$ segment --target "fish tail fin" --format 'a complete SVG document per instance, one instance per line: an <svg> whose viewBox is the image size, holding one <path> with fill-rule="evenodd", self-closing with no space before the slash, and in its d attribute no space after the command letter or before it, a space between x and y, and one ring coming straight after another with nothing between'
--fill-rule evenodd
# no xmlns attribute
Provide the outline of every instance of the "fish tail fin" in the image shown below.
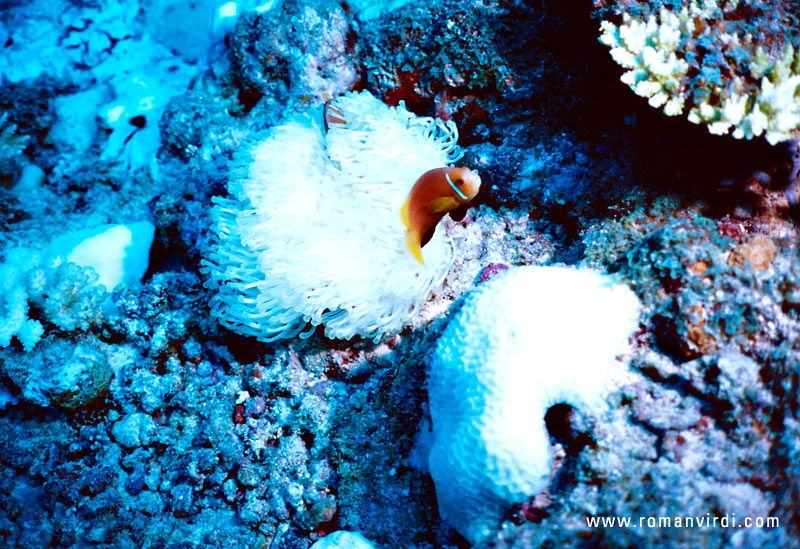
<svg viewBox="0 0 800 549"><path fill-rule="evenodd" d="M421 249L422 243L418 230L412 230L409 215L410 194L401 207L400 212L401 219L407 230L406 237L406 242L408 249L415 258L424 266L424 260L422 256Z"/></svg>
<svg viewBox="0 0 800 549"><path fill-rule="evenodd" d="M425 265L421 250L420 242L420 238L419 234L415 231L409 230L406 235L406 243L408 249L411 253L420 263L420 264Z"/></svg>
<svg viewBox="0 0 800 549"><path fill-rule="evenodd" d="M408 229L410 229L409 213L409 209L410 195L406 199L402 205L400 209L400 213L401 219L404 225Z"/></svg>

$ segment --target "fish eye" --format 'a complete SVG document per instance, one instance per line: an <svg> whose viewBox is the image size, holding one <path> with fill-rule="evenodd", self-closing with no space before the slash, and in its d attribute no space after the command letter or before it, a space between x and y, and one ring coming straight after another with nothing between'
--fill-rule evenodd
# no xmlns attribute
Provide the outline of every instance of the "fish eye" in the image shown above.
<svg viewBox="0 0 800 549"><path fill-rule="evenodd" d="M455 180L455 184L460 186L461 185L464 183L462 179L459 178Z"/></svg>

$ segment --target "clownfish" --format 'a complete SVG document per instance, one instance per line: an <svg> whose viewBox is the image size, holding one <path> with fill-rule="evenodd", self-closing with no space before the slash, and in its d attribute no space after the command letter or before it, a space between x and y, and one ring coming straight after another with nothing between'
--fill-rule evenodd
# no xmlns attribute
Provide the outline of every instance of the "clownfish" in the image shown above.
<svg viewBox="0 0 800 549"><path fill-rule="evenodd" d="M462 209L478 194L481 181L477 173L465 167L438 168L427 171L416 181L400 210L401 219L407 229L406 242L408 249L419 262L424 264L421 249L431 238L439 221L448 213L455 218L454 211Z"/></svg>
<svg viewBox="0 0 800 549"><path fill-rule="evenodd" d="M460 220L466 212L466 206L478 193L481 181L477 173L465 167L438 168L427 171L416 181L400 210L401 219L406 228L406 243L409 251L424 266L424 261L421 250L432 238L437 224L448 213L455 219ZM346 116L336 102L335 98L324 103L323 112L324 129L327 131L334 127L348 127Z"/></svg>

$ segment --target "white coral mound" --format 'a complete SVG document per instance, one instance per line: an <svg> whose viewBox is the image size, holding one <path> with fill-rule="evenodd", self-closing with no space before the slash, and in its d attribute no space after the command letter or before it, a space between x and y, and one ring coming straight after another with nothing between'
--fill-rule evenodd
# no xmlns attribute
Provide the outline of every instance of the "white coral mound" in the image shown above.
<svg viewBox="0 0 800 549"><path fill-rule="evenodd" d="M544 419L548 407L564 401L576 407L601 407L613 383L615 371L622 372L617 363L617 354L626 351L628 338L638 324L639 300L629 288L616 283L606 275L563 267L528 266L511 270L486 283L468 296L462 309L454 316L438 341L429 374L429 398L435 438L429 460L441 517L474 544L488 538L514 503L522 503L548 486L551 467L550 445Z"/></svg>
<svg viewBox="0 0 800 549"><path fill-rule="evenodd" d="M429 169L450 165L462 155L456 144L457 132L453 123L417 117L402 107L391 108L364 91L343 96L336 103L348 123L323 130L320 110L300 116L272 129L237 158L228 186L230 197L213 199L214 239L203 268L210 277L209 286L218 291L211 301L212 314L228 329L266 341L312 334L316 325L324 324L327 337L348 338L357 335L373 339L402 329L445 276L451 264L451 248L440 228L424 249L425 265L421 265L408 250L399 209L419 176Z"/></svg>
<svg viewBox="0 0 800 549"><path fill-rule="evenodd" d="M341 530L332 533L319 540L312 545L310 549L375 549L375 545L360 534Z"/></svg>

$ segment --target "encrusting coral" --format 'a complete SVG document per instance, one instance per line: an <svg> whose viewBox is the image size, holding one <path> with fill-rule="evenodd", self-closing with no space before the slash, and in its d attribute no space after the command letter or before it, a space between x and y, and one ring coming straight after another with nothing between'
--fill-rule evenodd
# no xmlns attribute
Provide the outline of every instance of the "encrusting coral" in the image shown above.
<svg viewBox="0 0 800 549"><path fill-rule="evenodd" d="M358 335L371 339L403 328L446 276L451 264L451 246L443 230L434 233L424 249L424 265L408 250L401 208L415 182L428 170L449 166L461 156L455 123L414 116L403 107L389 107L367 92L346 94L335 101L335 110L326 112L329 128L325 131L320 109L293 117L255 140L235 160L228 186L230 197L214 198L212 244L201 269L209 276L208 286L216 291L211 300L211 313L228 329L266 341L312 334L316 325L324 325L328 338L348 338Z"/></svg>
<svg viewBox="0 0 800 549"><path fill-rule="evenodd" d="M441 517L474 544L484 540L496 530L511 507L540 493L549 483L552 460L545 415L550 406L559 403L600 408L619 373L617 355L626 350L628 338L638 324L640 302L629 288L600 273L563 267L530 266L511 269L499 274L469 295L438 341L430 368L429 399L435 440L429 457L430 474L433 478Z"/></svg>
<svg viewBox="0 0 800 549"><path fill-rule="evenodd" d="M600 41L610 47L613 59L626 70L621 79L639 95L648 98L653 107L662 107L667 115L679 115L688 108L688 119L695 123L705 123L712 134L731 134L738 139L763 135L771 144L796 138L800 123L800 47L798 21L800 3L777 0L702 0L674 2L610 2L596 0L602 18Z"/></svg>
<svg viewBox="0 0 800 549"><path fill-rule="evenodd" d="M339 2L331 0L313 0L294 2L255 2L249 1L229 2L237 8L236 23L228 38L232 67L245 95L254 98L265 96L271 101L283 103L293 96L304 94L315 102L338 95L351 88L358 81L358 71L354 62L358 49L351 39L352 33L346 9Z"/></svg>

